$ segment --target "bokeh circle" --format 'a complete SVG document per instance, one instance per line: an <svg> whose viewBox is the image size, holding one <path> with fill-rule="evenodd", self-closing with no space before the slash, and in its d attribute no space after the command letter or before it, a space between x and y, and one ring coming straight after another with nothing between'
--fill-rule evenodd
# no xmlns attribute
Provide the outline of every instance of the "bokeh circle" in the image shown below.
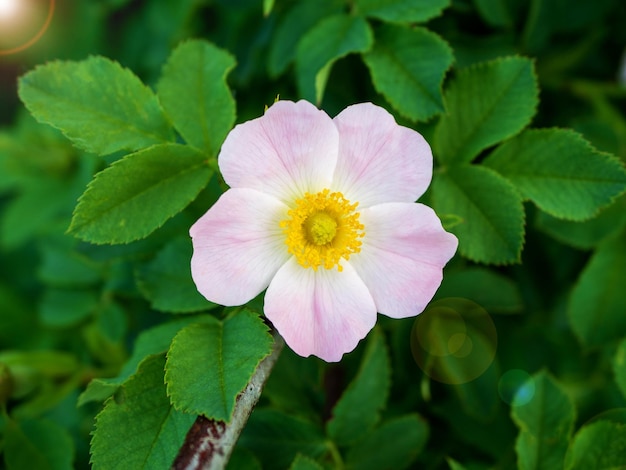
<svg viewBox="0 0 626 470"><path fill-rule="evenodd" d="M0 0L2 3L0 10L0 56L10 55L18 53L28 48L34 44L44 35L52 20L55 8L55 0Z"/></svg>
<svg viewBox="0 0 626 470"><path fill-rule="evenodd" d="M512 369L502 374L498 383L498 391L502 400L509 405L516 406L523 406L531 401L535 394L536 386L534 380L528 372L520 369Z"/></svg>
<svg viewBox="0 0 626 470"><path fill-rule="evenodd" d="M425 311L416 318L411 334L411 350L416 363L431 379L448 384L460 384L472 381L484 373L494 360L497 347L497 334L495 326L491 318L484 308L468 299L458 298L445 298L432 303Z"/></svg>

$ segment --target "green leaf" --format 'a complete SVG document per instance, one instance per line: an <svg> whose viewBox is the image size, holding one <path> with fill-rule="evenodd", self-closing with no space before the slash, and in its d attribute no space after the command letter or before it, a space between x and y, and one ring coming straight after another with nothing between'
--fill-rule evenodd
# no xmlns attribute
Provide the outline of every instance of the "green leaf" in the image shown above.
<svg viewBox="0 0 626 470"><path fill-rule="evenodd" d="M235 67L235 59L228 53L205 41L194 40L183 43L174 50L164 67L162 76L157 86L157 93L163 107L173 122L176 129L187 142L201 150L211 157L216 156L227 134L235 123L235 102L226 82L227 75Z"/></svg>
<svg viewBox="0 0 626 470"><path fill-rule="evenodd" d="M411 23L420 22L425 22L432 18L439 16L444 9L449 6L450 0L430 0L426 1L404 0L354 0L359 14L389 22Z"/></svg>
<svg viewBox="0 0 626 470"><path fill-rule="evenodd" d="M411 352L419 367L430 377L440 382L455 385L455 390L460 397L459 404L463 406L467 414L479 414L484 418L489 418L498 404L497 389L497 375L494 364L497 347L497 332L492 319L482 307L469 300L460 298L446 298L431 303L414 323L410 338Z"/></svg>
<svg viewBox="0 0 626 470"><path fill-rule="evenodd" d="M305 455L314 459L321 456L327 452L327 445L322 431L317 425L291 414L286 414L272 409L257 409L252 414L238 441L238 446L252 450L262 463L264 468L288 468L298 453Z"/></svg>
<svg viewBox="0 0 626 470"><path fill-rule="evenodd" d="M301 0L295 2L281 20L276 29L268 54L268 71L271 76L276 77L284 72L295 58L298 44L301 38L313 27L325 18L342 11L343 3L339 0Z"/></svg>
<svg viewBox="0 0 626 470"><path fill-rule="evenodd" d="M69 237L64 237L64 241L69 240L73 243L55 244L46 244L42 249L42 261L38 271L38 276L45 284L62 287L77 286L87 286L95 284L102 278L101 267L87 257L77 252L74 248L74 240Z"/></svg>
<svg viewBox="0 0 626 470"><path fill-rule="evenodd" d="M410 414L387 421L348 450L346 458L346 468L359 470L398 469L408 468L425 446L429 432L428 424L423 418L416 414Z"/></svg>
<svg viewBox="0 0 626 470"><path fill-rule="evenodd" d="M506 0L474 0L473 2L481 16L490 26L499 27L510 28L514 25L510 2Z"/></svg>
<svg viewBox="0 0 626 470"><path fill-rule="evenodd" d="M39 314L39 318L44 325L54 327L68 327L76 324L94 314L96 309L99 304L99 293L94 290L49 288L45 291L40 305Z"/></svg>
<svg viewBox="0 0 626 470"><path fill-rule="evenodd" d="M154 309L166 312L181 313L186 313L210 309L216 305L206 300L197 290L191 276L190 267L190 261L192 253L192 248L190 238L186 237L172 240L159 251L153 260L140 266L136 272L137 282L139 287Z"/></svg>
<svg viewBox="0 0 626 470"><path fill-rule="evenodd" d="M461 347L454 353L445 358L449 360L442 359L441 364L447 366L448 370L446 374L447 378L457 378L453 388L465 413L479 420L486 421L493 418L498 409L500 398L498 394L499 362L494 353L497 346L497 341L491 338L496 338L497 334L494 327L492 336L486 335L469 322L466 326L466 337ZM473 372L476 377L462 377L481 363L485 369L483 373L477 374L478 370ZM456 356L462 356L468 354L462 358L467 360L465 364ZM454 336L448 336L448 341L454 341ZM467 343L469 352L465 351L463 347ZM472 367L467 367L468 361L472 361ZM462 380L471 378L474 380Z"/></svg>
<svg viewBox="0 0 626 470"><path fill-rule="evenodd" d="M18 92L21 99L35 118L60 130L77 146L88 151L103 155L122 150L132 151L172 140L172 132L155 96L131 71L104 57L91 57L81 62L57 61L40 66L20 78Z"/></svg>
<svg viewBox="0 0 626 470"><path fill-rule="evenodd" d="M565 470L587 469L591 470L612 469L622 469L626 463L626 425L604 420L599 420L584 426L577 432L568 450L565 462Z"/></svg>
<svg viewBox="0 0 626 470"><path fill-rule="evenodd" d="M4 460L7 470L22 470L30 468L40 470L69 470L73 469L74 451L74 443L67 430L48 420L29 420L21 422L9 421L4 436L4 445L2 450L4 454Z"/></svg>
<svg viewBox="0 0 626 470"><path fill-rule="evenodd" d="M440 36L423 28L413 28L390 25L384 25L377 31L375 44L371 51L363 54L363 58L370 71L375 88L403 115L412 120L425 120L444 111L444 106L441 88L445 74L453 62L452 50Z"/></svg>
<svg viewBox="0 0 626 470"><path fill-rule="evenodd" d="M386 404L390 387L390 378L391 372L389 358L383 335L380 329L375 329L369 336L368 342L360 368L356 376L351 382L338 401L332 411L332 417L327 424L327 432L334 442L340 445L345 445L357 441L370 431L380 419L380 413Z"/></svg>
<svg viewBox="0 0 626 470"><path fill-rule="evenodd" d="M462 465L453 459L448 457L446 460L449 466L450 470L466 470L466 467Z"/></svg>
<svg viewBox="0 0 626 470"><path fill-rule="evenodd" d="M605 345L609 341L617 340L626 336L626 315L624 315L624 266L626 266L626 237L623 232L620 236L610 239L600 245L582 272L570 295L568 311L571 327L584 345L590 347Z"/></svg>
<svg viewBox="0 0 626 470"><path fill-rule="evenodd" d="M435 154L441 162L447 164L471 161L484 149L516 134L528 124L535 113L538 102L538 90L537 81L532 60L520 57L509 57L481 63L461 70L450 84L444 96L447 112L438 123L434 140Z"/></svg>
<svg viewBox="0 0 626 470"><path fill-rule="evenodd" d="M169 348L173 338L181 329L193 323L208 322L218 322L214 317L207 315L187 316L146 329L140 333L135 342L133 352L131 356L124 365L118 376L110 378L96 378L89 383L86 389L78 398L78 407L90 401L102 401L114 394L125 381L136 373L140 364L149 356L166 352Z"/></svg>
<svg viewBox="0 0 626 470"><path fill-rule="evenodd" d="M514 399L511 414L513 420L520 429L515 446L518 458L518 465L520 470L533 469L543 469L550 470L562 467L569 440L572 433L575 417L575 410L572 400L563 390L561 386L544 371L531 376L535 386L535 393L531 400L524 404L516 404L517 397Z"/></svg>
<svg viewBox="0 0 626 470"><path fill-rule="evenodd" d="M515 282L493 270L479 267L471 267L458 271L451 271L446 274L436 294L436 298L455 297L467 298L477 303L491 313L517 313L522 310L523 306L520 290Z"/></svg>
<svg viewBox="0 0 626 470"><path fill-rule="evenodd" d="M169 349L165 376L168 392L173 404L177 409L194 414L202 414L208 418L228 422L232 415L236 402L237 395L245 388L260 362L271 352L273 340L264 322L255 314L245 309L222 322L190 325L179 332L174 339Z"/></svg>
<svg viewBox="0 0 626 470"><path fill-rule="evenodd" d="M615 380L623 396L626 397L626 338L620 342L614 358L613 365L613 369L615 377Z"/></svg>
<svg viewBox="0 0 626 470"><path fill-rule="evenodd" d="M266 18L270 14L274 6L275 1L273 0L263 0L263 14Z"/></svg>
<svg viewBox="0 0 626 470"><path fill-rule="evenodd" d="M301 454L297 454L294 460L289 468L291 470L323 470L323 467L319 463L312 459L308 457Z"/></svg>
<svg viewBox="0 0 626 470"><path fill-rule="evenodd" d="M496 148L483 163L501 174L514 184L524 198L532 200L540 209L556 217L579 221L587 219L597 214L600 209L610 204L614 198L626 190L626 171L620 161L608 154L598 152L579 134L573 131L564 129L539 129L526 131Z"/></svg>
<svg viewBox="0 0 626 470"><path fill-rule="evenodd" d="M449 229L459 238L459 250L462 255L474 261L497 264L510 263L519 261L524 238L524 212L521 198L509 182L492 170L484 167L468 165L449 167L445 172L436 174L433 183L433 200L436 211L441 214L453 214L461 218L462 222Z"/></svg>
<svg viewBox="0 0 626 470"><path fill-rule="evenodd" d="M167 396L163 379L165 360L164 355L156 355L143 362L137 374L125 383L114 397L110 398L96 418L96 426L91 443L91 461L93 470L107 469L132 470L162 468L169 468L174 460L196 416L178 411L172 407Z"/></svg>
<svg viewBox="0 0 626 470"><path fill-rule="evenodd" d="M604 209L594 218L583 222L577 222L558 219L542 212L538 212L535 222L538 228L557 240L565 244L582 249L593 249L606 239L610 238L623 230L626 226L626 195L622 195L620 198L608 207Z"/></svg>
<svg viewBox="0 0 626 470"><path fill-rule="evenodd" d="M0 244L8 248L16 248L35 237L46 233L54 227L61 214L66 212L67 208L74 204L77 195L73 188L69 188L66 181L40 179L31 187L23 188L21 193L7 204L0 218ZM65 215L62 219L65 224ZM32 214L38 214L34 218Z"/></svg>
<svg viewBox="0 0 626 470"><path fill-rule="evenodd" d="M250 470L263 470L261 464L254 454L248 450L243 448L240 446L236 446L234 449L232 454L228 461L226 468L228 470L237 470L241 469Z"/></svg>
<svg viewBox="0 0 626 470"><path fill-rule="evenodd" d="M362 52L369 50L373 42L373 34L367 22L362 17L339 14L324 19L303 36L297 47L296 60L296 68L297 82L300 95L308 101L320 103L322 98L330 70L335 61L351 53Z"/></svg>
<svg viewBox="0 0 626 470"><path fill-rule="evenodd" d="M208 183L212 171L206 163L206 156L191 147L175 144L165 144L156 146L128 155L96 175L80 199L73 216L69 232L83 240L98 244L111 243L127 243L147 236L187 206Z"/></svg>

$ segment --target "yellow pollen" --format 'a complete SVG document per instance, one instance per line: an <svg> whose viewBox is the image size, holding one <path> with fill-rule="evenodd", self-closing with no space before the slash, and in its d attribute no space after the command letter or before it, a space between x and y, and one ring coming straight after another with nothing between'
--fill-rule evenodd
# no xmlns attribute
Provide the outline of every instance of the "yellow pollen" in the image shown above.
<svg viewBox="0 0 626 470"><path fill-rule="evenodd" d="M304 223L305 232L309 241L316 245L324 245L332 241L336 235L337 221L325 212L318 212L309 216Z"/></svg>
<svg viewBox="0 0 626 470"><path fill-rule="evenodd" d="M294 255L301 266L317 270L321 265L326 269L331 269L337 266L338 270L342 270L340 259L348 260L351 254L360 252L362 243L360 239L364 236L364 226L359 222L360 214L354 211L359 203L351 203L339 192L331 192L327 188L315 194L307 193L301 198L295 201L294 206L288 213L288 218L279 223L286 236L285 241L289 253Z"/></svg>

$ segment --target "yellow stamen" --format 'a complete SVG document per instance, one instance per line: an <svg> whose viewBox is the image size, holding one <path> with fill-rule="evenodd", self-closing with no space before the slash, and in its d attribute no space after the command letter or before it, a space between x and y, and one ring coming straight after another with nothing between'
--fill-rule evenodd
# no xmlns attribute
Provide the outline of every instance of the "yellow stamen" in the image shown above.
<svg viewBox="0 0 626 470"><path fill-rule="evenodd" d="M351 203L339 192L331 192L327 188L315 194L307 193L301 198L295 201L294 206L288 213L289 218L279 223L286 236L285 242L289 253L294 255L301 266L317 270L320 265L329 270L336 266L340 272L343 268L339 263L342 258L348 260L351 254L358 253L362 244L360 240L364 235L364 227L359 220L360 214L354 211L359 203Z"/></svg>

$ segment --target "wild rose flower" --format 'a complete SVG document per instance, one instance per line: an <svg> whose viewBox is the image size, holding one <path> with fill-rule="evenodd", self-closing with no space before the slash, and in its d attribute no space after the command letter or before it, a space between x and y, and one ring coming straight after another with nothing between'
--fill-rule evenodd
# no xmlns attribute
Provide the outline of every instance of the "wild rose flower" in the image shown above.
<svg viewBox="0 0 626 470"><path fill-rule="evenodd" d="M191 265L193 278L199 291L210 301L227 306L243 305L267 288L264 300L264 313L292 349L302 356L315 355L327 361L339 361L344 353L352 351L375 325L377 312L397 319L420 314L441 284L443 267L457 251L457 239L445 231L433 210L414 201L427 189L432 177L432 152L420 133L399 125L387 111L370 103L351 105L333 119L306 101L278 101L263 116L236 126L226 138L218 158L219 169L230 188L190 229L194 250Z"/></svg>

